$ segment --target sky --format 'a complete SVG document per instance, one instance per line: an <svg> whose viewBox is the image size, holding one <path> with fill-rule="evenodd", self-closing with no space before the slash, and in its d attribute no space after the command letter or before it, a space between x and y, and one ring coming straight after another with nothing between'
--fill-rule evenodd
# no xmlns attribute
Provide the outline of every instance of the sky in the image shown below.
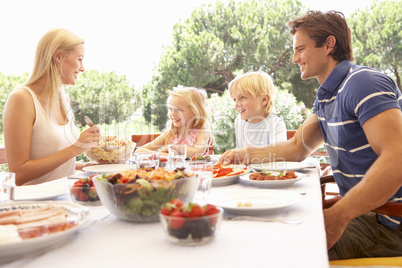
<svg viewBox="0 0 402 268"><path fill-rule="evenodd" d="M72 31L85 40L85 49L84 68L89 69L96 69L102 72L114 71L120 75L126 75L127 79L137 88L150 81L152 77L152 72L163 52L163 47L171 43L171 36L174 24L189 17L194 9L203 4L213 3L217 0L133 0L71 0L67 1L53 0L0 0L0 72L7 75L13 74L17 75L31 71L36 46L42 35L52 28L66 28ZM333 10L341 11L347 17L358 8L363 9L370 5L371 1L363 0L340 0L334 1L312 0L300 0L306 8L324 11Z"/></svg>

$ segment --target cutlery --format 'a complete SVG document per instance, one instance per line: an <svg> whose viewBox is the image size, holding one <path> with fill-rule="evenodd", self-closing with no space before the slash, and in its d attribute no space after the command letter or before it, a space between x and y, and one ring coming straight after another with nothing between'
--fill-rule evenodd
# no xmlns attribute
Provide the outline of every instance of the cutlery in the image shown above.
<svg viewBox="0 0 402 268"><path fill-rule="evenodd" d="M288 224L298 224L302 223L302 221L301 219L291 220L278 219L274 218L270 218L251 216L246 216L240 215L242 216L224 216L224 219L227 220L250 220L254 221L273 222L278 222Z"/></svg>
<svg viewBox="0 0 402 268"><path fill-rule="evenodd" d="M87 116L84 116L83 119L86 124L91 127L95 125L94 124L91 119ZM101 134L100 138L104 141L105 145L105 150L107 150L111 149L107 142L103 137Z"/></svg>

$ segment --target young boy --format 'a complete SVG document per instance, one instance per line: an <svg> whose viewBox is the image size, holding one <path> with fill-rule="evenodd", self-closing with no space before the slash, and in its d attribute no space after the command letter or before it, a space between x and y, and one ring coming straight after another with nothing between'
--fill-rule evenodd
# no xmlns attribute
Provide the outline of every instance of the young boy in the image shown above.
<svg viewBox="0 0 402 268"><path fill-rule="evenodd" d="M229 91L232 98L235 103L235 109L239 114L235 120L236 147L239 148L246 146L256 147L263 146L270 144L276 144L276 142L286 140L286 126L283 120L272 113L274 108L273 104L275 89L271 78L267 73L261 72L250 72L239 76L230 82L229 87Z"/></svg>

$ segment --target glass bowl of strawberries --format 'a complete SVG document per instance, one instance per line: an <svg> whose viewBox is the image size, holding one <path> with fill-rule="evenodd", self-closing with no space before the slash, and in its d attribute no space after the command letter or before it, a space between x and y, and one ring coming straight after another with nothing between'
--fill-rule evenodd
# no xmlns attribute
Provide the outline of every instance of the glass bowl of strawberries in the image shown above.
<svg viewBox="0 0 402 268"><path fill-rule="evenodd" d="M223 213L223 209L210 204L202 205L191 202L185 205L180 199L173 199L161 208L160 215L160 219L163 231L168 241L178 244L192 246L205 244L211 242L217 234L222 220Z"/></svg>
<svg viewBox="0 0 402 268"><path fill-rule="evenodd" d="M92 176L87 178L79 179L78 180L74 182L73 186L71 186L70 191L71 198L74 202L85 205L91 205L95 206L102 205L92 180Z"/></svg>

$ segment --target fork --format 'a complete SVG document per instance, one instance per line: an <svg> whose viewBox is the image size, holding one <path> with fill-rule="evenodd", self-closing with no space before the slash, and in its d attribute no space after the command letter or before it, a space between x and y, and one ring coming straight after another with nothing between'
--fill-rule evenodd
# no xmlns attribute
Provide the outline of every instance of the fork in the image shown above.
<svg viewBox="0 0 402 268"><path fill-rule="evenodd" d="M239 216L224 216L224 219L227 220L250 220L255 221L272 222L276 222L288 224L298 224L302 223L302 219L288 220L272 218L270 218L251 216L247 216L241 215Z"/></svg>
<svg viewBox="0 0 402 268"><path fill-rule="evenodd" d="M95 125L94 124L91 119L87 116L84 116L83 119L86 124L91 127ZM104 139L102 135L99 137L104 141L105 145L105 150L108 150L109 148L107 141Z"/></svg>

